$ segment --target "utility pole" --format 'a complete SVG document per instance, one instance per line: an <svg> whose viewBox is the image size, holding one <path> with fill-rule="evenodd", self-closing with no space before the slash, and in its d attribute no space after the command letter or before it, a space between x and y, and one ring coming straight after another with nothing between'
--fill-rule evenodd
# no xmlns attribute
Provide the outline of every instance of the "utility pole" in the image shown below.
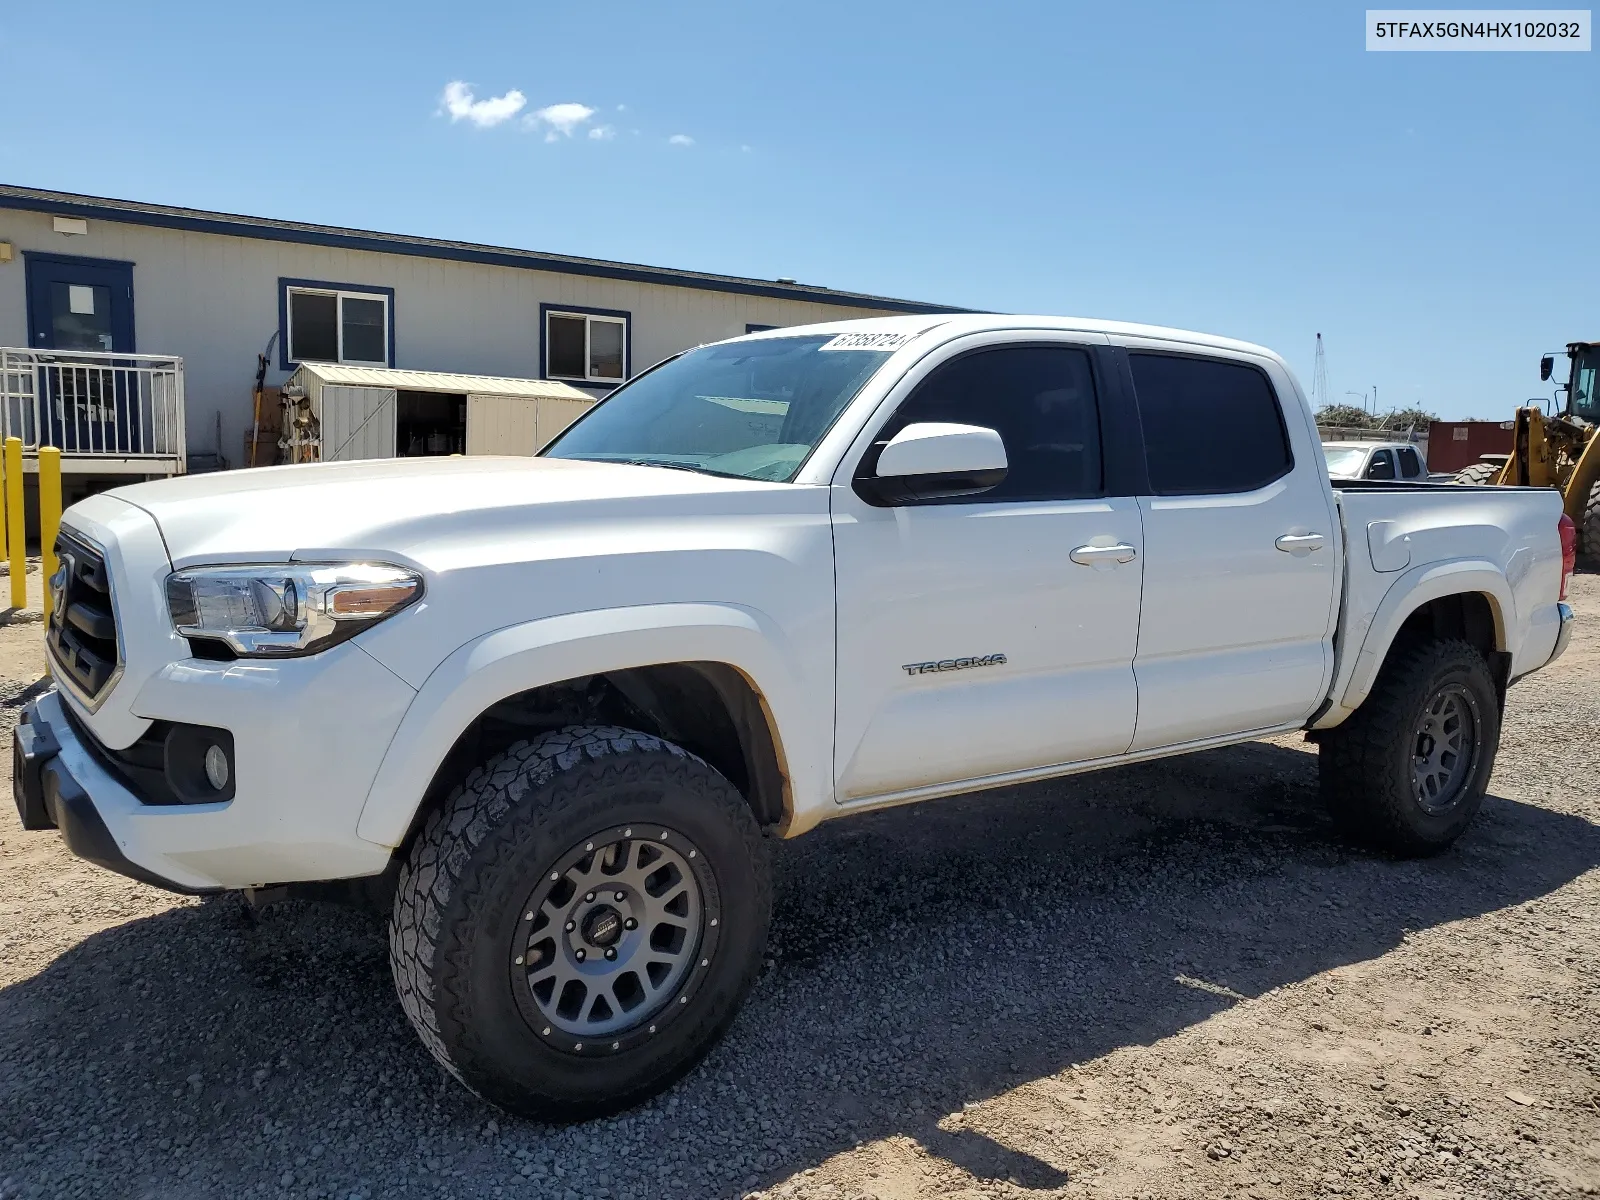
<svg viewBox="0 0 1600 1200"><path fill-rule="evenodd" d="M1372 415L1376 417L1378 409L1378 389L1377 385L1372 385L1373 408Z"/></svg>

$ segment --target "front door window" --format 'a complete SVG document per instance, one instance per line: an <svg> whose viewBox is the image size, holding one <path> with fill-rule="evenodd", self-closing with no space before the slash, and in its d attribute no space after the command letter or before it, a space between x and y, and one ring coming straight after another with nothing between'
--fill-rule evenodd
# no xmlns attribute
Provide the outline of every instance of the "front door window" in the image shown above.
<svg viewBox="0 0 1600 1200"><path fill-rule="evenodd" d="M50 348L61 350L109 352L115 350L112 320L112 290L109 286L52 280L49 285Z"/></svg>

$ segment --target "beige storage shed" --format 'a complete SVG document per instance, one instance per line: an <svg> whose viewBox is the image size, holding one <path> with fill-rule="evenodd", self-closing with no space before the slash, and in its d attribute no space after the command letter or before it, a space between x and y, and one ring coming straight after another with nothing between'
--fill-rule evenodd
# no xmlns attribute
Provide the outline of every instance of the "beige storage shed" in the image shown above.
<svg viewBox="0 0 1600 1200"><path fill-rule="evenodd" d="M593 405L596 399L572 386L554 381L313 363L299 364L281 391L284 414L282 447L288 462L334 461L458 454L533 455Z"/></svg>

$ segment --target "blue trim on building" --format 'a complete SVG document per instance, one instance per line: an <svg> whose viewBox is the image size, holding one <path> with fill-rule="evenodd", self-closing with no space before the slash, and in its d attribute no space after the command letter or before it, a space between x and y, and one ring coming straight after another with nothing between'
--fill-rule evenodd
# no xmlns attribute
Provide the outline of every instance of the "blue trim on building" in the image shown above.
<svg viewBox="0 0 1600 1200"><path fill-rule="evenodd" d="M187 231L552 272L865 309L912 314L964 313L978 310L816 288L599 260L575 258L504 248L222 214L0 185L0 208Z"/></svg>
<svg viewBox="0 0 1600 1200"><path fill-rule="evenodd" d="M395 312L395 288L381 286L341 283L297 278L279 277L277 283L278 295L279 369L290 373L300 364L289 358L288 292L292 287L329 291L338 291L385 295L387 299L387 366L392 368L396 366L395 349L396 317Z"/></svg>
<svg viewBox="0 0 1600 1200"><path fill-rule="evenodd" d="M632 377L632 356L631 345L633 322L631 312L557 303L541 303L539 313L539 379L552 379L580 386L614 388ZM553 313L619 318L624 320L624 348L623 379L618 381L594 380L576 380L568 378L549 376L547 366L547 315Z"/></svg>

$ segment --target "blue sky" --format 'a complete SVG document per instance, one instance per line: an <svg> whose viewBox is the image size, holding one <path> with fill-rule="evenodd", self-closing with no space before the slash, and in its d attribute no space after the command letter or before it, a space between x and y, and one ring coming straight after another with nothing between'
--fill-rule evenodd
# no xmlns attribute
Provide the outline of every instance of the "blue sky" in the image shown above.
<svg viewBox="0 0 1600 1200"><path fill-rule="evenodd" d="M1600 53L1365 53L1362 6L1346 5L811 3L412 4L126 4L82 0L73 6L9 5L0 19L1 178L34 186L820 284L974 307L1097 316L1191 327L1261 341L1286 355L1310 388L1315 332L1324 333L1333 393L1377 388L1382 405L1418 402L1447 416L1507 417L1515 404L1538 394L1537 357L1573 338L1600 339Z"/></svg>

